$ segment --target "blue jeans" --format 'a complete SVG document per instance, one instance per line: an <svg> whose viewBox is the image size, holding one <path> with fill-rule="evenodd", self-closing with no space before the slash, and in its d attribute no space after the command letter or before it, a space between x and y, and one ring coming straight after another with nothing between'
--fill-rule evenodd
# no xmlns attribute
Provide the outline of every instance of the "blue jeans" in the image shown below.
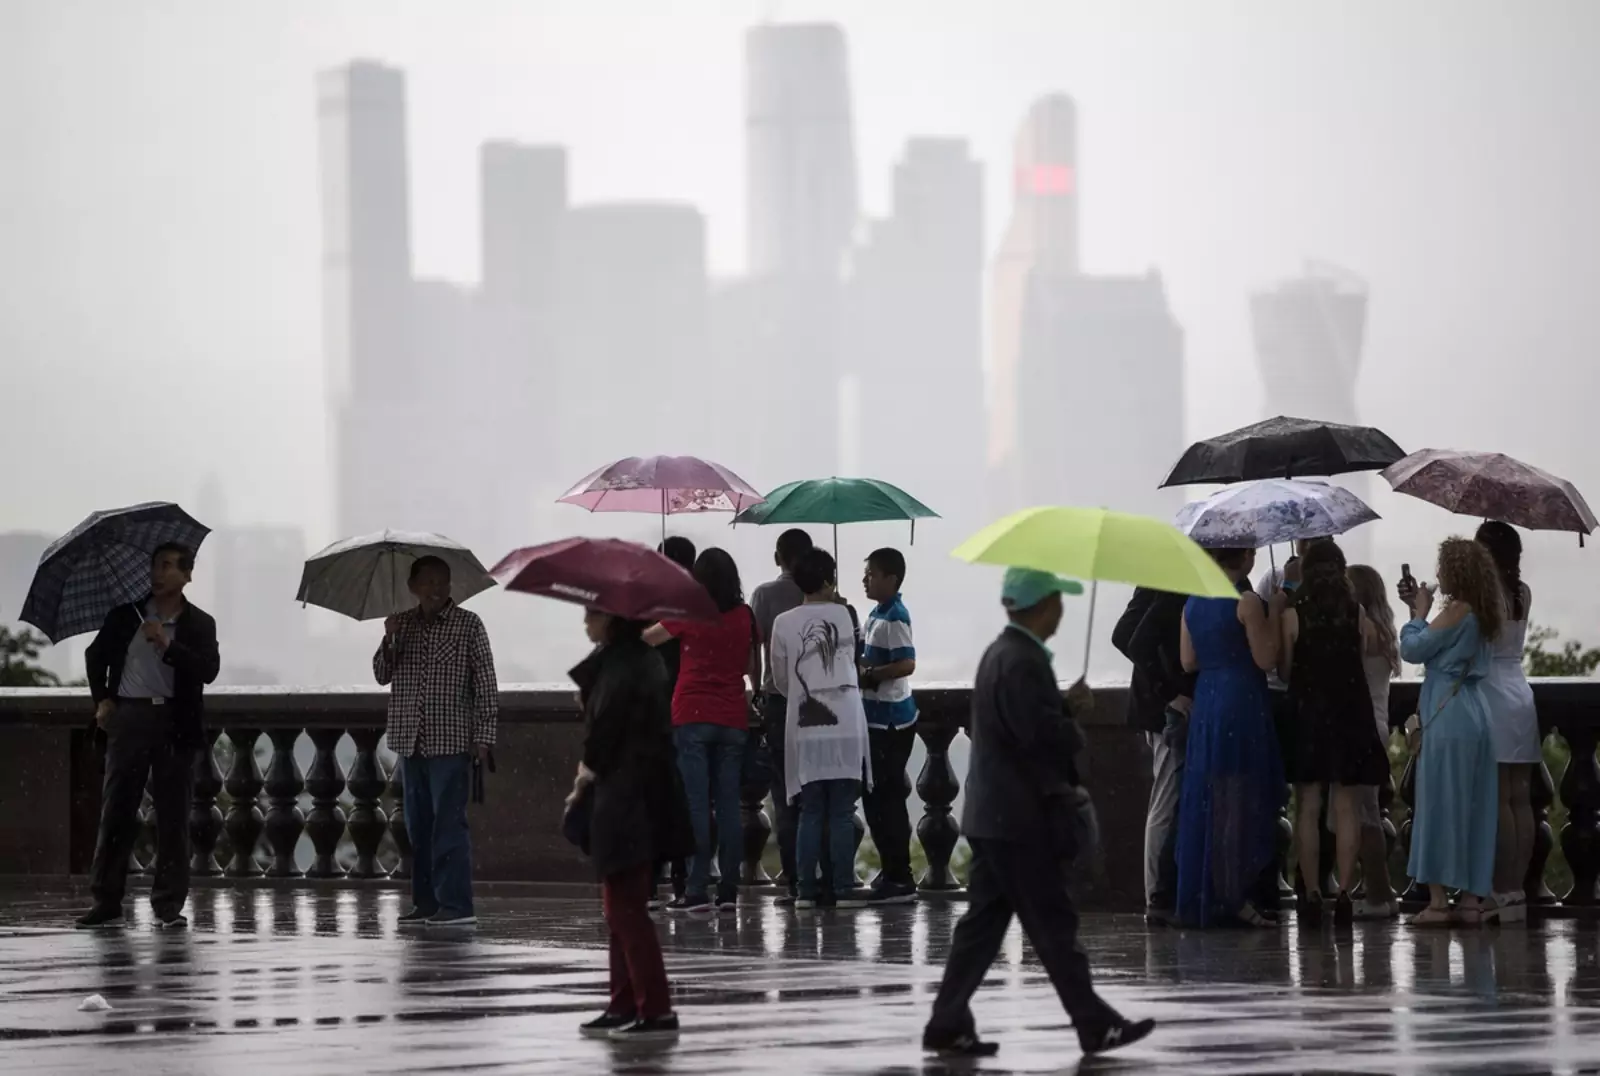
<svg viewBox="0 0 1600 1076"><path fill-rule="evenodd" d="M464 754L436 757L408 756L403 757L405 822L413 853L412 897L416 909L449 917L474 915L471 876L471 853L467 816L471 771L471 755Z"/></svg>
<svg viewBox="0 0 1600 1076"><path fill-rule="evenodd" d="M719 897L735 899L742 860L743 841L740 796L740 787L747 733L743 730L709 723L679 725L673 729L678 763L687 794L696 842L696 852L689 869L685 893L691 901L709 896L712 814L717 818L717 857L720 874Z"/></svg>
<svg viewBox="0 0 1600 1076"><path fill-rule="evenodd" d="M823 830L826 823L829 861L837 892L849 892L855 879L854 858L855 847L854 814L861 782L848 779L812 781L802 787L799 798L799 818L796 842L796 864L799 898L817 899L817 870L823 842Z"/></svg>

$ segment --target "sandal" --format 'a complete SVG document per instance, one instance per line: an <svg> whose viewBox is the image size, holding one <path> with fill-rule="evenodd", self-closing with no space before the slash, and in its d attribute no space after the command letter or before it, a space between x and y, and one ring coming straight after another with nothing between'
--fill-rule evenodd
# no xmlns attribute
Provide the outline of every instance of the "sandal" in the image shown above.
<svg viewBox="0 0 1600 1076"><path fill-rule="evenodd" d="M1409 920L1408 926L1419 928L1451 927L1455 922L1455 917L1450 908L1437 908L1429 906Z"/></svg>
<svg viewBox="0 0 1600 1076"><path fill-rule="evenodd" d="M1454 915L1456 920L1460 925L1474 927L1484 925L1492 921L1489 917L1498 911L1493 904L1487 905L1479 904L1465 906L1457 905Z"/></svg>
<svg viewBox="0 0 1600 1076"><path fill-rule="evenodd" d="M1280 925L1264 916L1248 902L1242 906L1237 915L1239 922L1244 926L1257 929L1271 929Z"/></svg>

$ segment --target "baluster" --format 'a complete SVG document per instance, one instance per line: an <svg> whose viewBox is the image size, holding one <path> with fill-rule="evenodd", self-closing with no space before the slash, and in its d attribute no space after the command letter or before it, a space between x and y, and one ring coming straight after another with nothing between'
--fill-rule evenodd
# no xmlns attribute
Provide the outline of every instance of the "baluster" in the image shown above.
<svg viewBox="0 0 1600 1076"><path fill-rule="evenodd" d="M224 785L232 800L224 825L232 850L232 858L224 872L231 877L254 877L263 873L255 861L255 850L264 826L264 819L257 801L264 784L263 776L255 759L255 745L261 734L259 728L226 729L233 748L233 756Z"/></svg>
<svg viewBox="0 0 1600 1076"><path fill-rule="evenodd" d="M377 852L388 823L379 799L387 784L377 756L377 747L384 730L376 727L353 729L351 733L357 752L347 783L353 802L348 818L348 829L357 853L356 862L349 873L349 877L363 879L386 877L377 857Z"/></svg>
<svg viewBox="0 0 1600 1076"><path fill-rule="evenodd" d="M220 728L208 727L203 732L204 744L196 749L193 761L193 779L192 802L189 820L191 847L190 874L196 877L215 877L223 873L215 857L216 845L223 828L223 815L216 803L216 797L223 787L223 776L215 756L216 742L221 732Z"/></svg>
<svg viewBox="0 0 1600 1076"><path fill-rule="evenodd" d="M153 769L141 794L140 805L136 812L139 823L139 829L134 848L130 853L129 869L132 874L153 875L157 845L156 826L151 788L154 777Z"/></svg>
<svg viewBox="0 0 1600 1076"><path fill-rule="evenodd" d="M1600 829L1596 826L1600 815L1600 772L1595 758L1597 730L1593 725L1576 725L1562 730L1571 749L1570 759L1560 784L1561 799L1569 811L1568 820L1561 833L1561 845L1574 879L1573 889L1561 900L1563 905L1578 907L1593 906L1596 896L1596 879L1600 874Z"/></svg>
<svg viewBox="0 0 1600 1076"><path fill-rule="evenodd" d="M763 804L769 788L763 783L742 783L740 791L741 815L743 843L743 863L740 882L744 885L759 885L768 883L770 879L763 866L763 856L773 829L763 809Z"/></svg>
<svg viewBox="0 0 1600 1076"><path fill-rule="evenodd" d="M1290 879L1298 873L1290 864L1290 854L1294 838L1294 824L1290 815L1288 793L1290 789L1286 785L1286 792L1276 820L1272 870L1276 879L1280 902L1293 899L1304 886L1291 883Z"/></svg>
<svg viewBox="0 0 1600 1076"><path fill-rule="evenodd" d="M924 805L924 811L916 826L916 832L926 858L927 868L918 883L920 890L939 891L959 889L961 885L950 870L950 861L960 835L959 826L952 814L952 806L961 786L949 759L949 748L958 729L957 723L949 720L921 720L915 728L926 749L926 760L917 777L915 787Z"/></svg>
<svg viewBox="0 0 1600 1076"><path fill-rule="evenodd" d="M315 748L311 766L303 784L312 797L312 808L305 821L305 829L314 846L314 860L305 874L308 878L336 878L344 876L336 860L337 845L345 830L345 815L338 801L345 787L345 777L337 758L336 749L343 736L343 728L316 728L308 732Z"/></svg>
<svg viewBox="0 0 1600 1076"><path fill-rule="evenodd" d="M1529 903L1547 905L1555 903L1556 898L1545 882L1545 872L1549 856L1554 847L1554 837L1549 821L1549 813L1554 801L1554 784L1548 768L1542 759L1531 776L1530 797L1534 818L1534 834L1533 849L1528 871L1524 880L1524 889Z"/></svg>
<svg viewBox="0 0 1600 1076"><path fill-rule="evenodd" d="M1392 810L1396 795L1396 791L1392 773L1387 773L1379 789L1380 826L1385 837L1385 863L1390 866L1390 874L1393 879L1392 861L1399 839L1397 830L1392 818Z"/></svg>
<svg viewBox="0 0 1600 1076"><path fill-rule="evenodd" d="M1400 832L1401 844L1408 860L1414 829L1418 754L1411 751L1401 777L1399 797L1409 810ZM1430 899L1428 889L1413 878L1408 878L1409 885L1399 894L1402 901L1424 902Z"/></svg>
<svg viewBox="0 0 1600 1076"><path fill-rule="evenodd" d="M413 863L413 852L405 817L404 758L397 757L392 768L388 789L392 799L389 811L389 829L399 857L396 868L389 877L407 881L412 877Z"/></svg>
<svg viewBox="0 0 1600 1076"><path fill-rule="evenodd" d="M264 782L269 804L263 829L273 856L266 872L269 877L284 878L300 876L295 855L299 839L305 827L305 818L298 805L298 799L305 786L303 776L294 756L294 748L302 730L295 727L279 727L267 731L273 746L273 753Z"/></svg>

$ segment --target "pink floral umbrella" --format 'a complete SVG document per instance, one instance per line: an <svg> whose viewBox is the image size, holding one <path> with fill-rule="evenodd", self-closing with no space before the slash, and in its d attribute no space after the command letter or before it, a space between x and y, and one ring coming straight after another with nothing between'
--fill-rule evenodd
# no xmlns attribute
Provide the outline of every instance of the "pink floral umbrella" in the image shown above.
<svg viewBox="0 0 1600 1076"><path fill-rule="evenodd" d="M1413 453L1381 472L1395 491L1416 497L1458 514L1498 520L1531 530L1576 531L1581 538L1594 530L1598 522L1581 494L1570 482L1503 454L1479 453L1429 449Z"/></svg>
<svg viewBox="0 0 1600 1076"><path fill-rule="evenodd" d="M666 515L720 511L736 513L765 499L737 474L717 463L693 457L652 456L644 458L632 457L607 465L584 478L557 501L598 512L660 513L665 536Z"/></svg>

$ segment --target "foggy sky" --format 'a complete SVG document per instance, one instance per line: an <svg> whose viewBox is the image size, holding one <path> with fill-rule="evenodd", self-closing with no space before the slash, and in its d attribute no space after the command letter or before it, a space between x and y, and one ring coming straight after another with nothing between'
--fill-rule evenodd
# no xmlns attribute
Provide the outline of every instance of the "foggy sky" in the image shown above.
<svg viewBox="0 0 1600 1076"><path fill-rule="evenodd" d="M1161 270L1187 340L1189 436L1213 434L1261 416L1246 297L1316 256L1353 268L1373 289L1359 406L1404 446L1501 449L1561 474L1600 499L1600 462L1591 448L1600 352L1600 214L1593 185L1600 172L1600 5L1587 0L1058 0L1052 3L682 3L611 0L215 3L210 0L0 0L0 349L7 378L0 447L9 463L0 527L62 531L95 507L155 498L191 500L208 473L223 480L234 520L300 523L313 549L333 540L321 348L314 71L363 56L407 70L415 275L472 281L478 272L476 146L498 136L569 146L574 201L654 197L692 202L708 215L712 273L735 276L743 264L742 31L760 18L839 20L848 34L862 187L869 213L885 211L889 172L910 135L967 136L984 167L990 252L1008 214L1010 141L1035 95L1064 90L1079 101L1084 268L1091 272ZM1528 576L1537 590L1581 603L1545 620L1582 631L1600 573L1599 552L1579 558L1570 535L1533 539ZM1377 548L1421 564L1437 537L1473 524L1381 492L1372 504L1388 518ZM789 476L746 475L761 486Z"/></svg>

